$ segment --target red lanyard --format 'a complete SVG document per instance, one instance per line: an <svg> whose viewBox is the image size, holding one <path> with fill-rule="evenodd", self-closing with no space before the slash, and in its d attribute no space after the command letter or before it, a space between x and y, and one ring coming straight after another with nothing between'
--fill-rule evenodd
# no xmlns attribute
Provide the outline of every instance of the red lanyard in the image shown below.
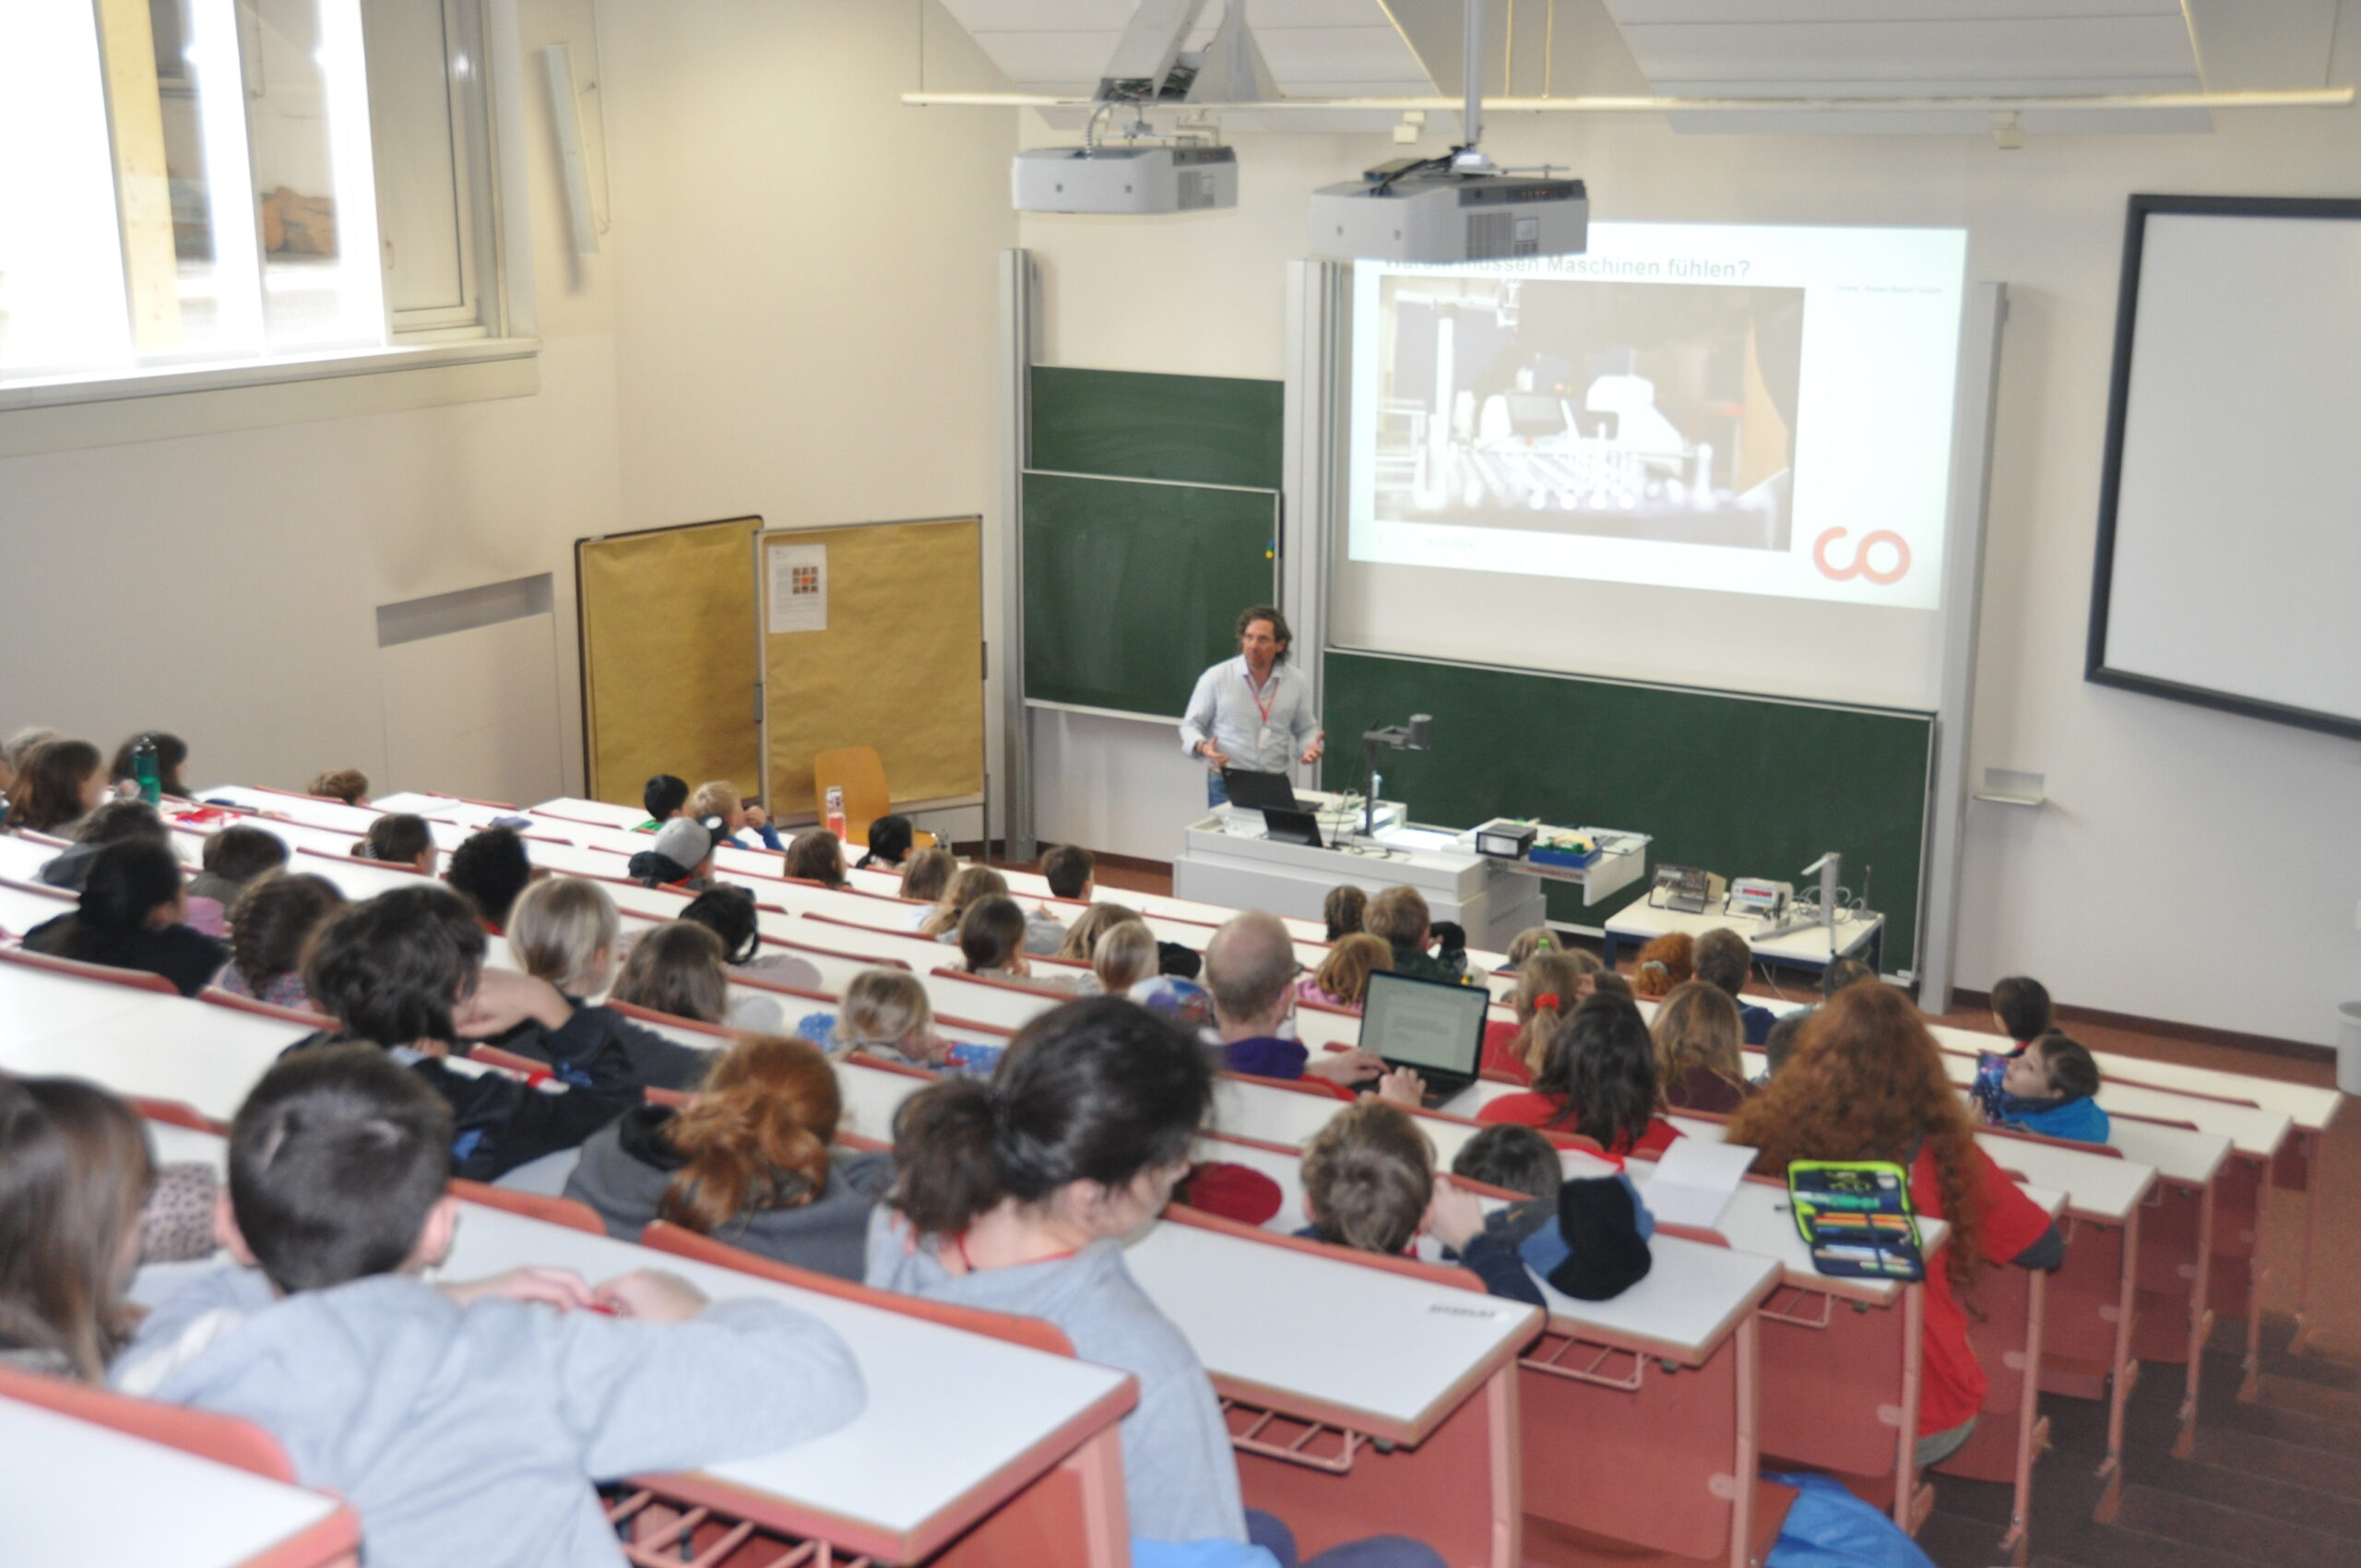
<svg viewBox="0 0 2361 1568"><path fill-rule="evenodd" d="M1278 668L1275 665L1261 692L1256 690L1250 672L1243 675L1250 688L1250 694L1256 701L1262 720L1266 726L1270 714L1271 703L1275 697L1275 689L1279 675Z"/></svg>

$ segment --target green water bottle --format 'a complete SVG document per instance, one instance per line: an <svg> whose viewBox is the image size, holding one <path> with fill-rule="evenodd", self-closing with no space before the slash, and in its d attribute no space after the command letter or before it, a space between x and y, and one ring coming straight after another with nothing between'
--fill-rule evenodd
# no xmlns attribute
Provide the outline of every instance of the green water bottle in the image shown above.
<svg viewBox="0 0 2361 1568"><path fill-rule="evenodd" d="M133 770L140 799L152 806L160 805L161 798L160 779L157 748L151 735L143 733L136 741L132 754Z"/></svg>

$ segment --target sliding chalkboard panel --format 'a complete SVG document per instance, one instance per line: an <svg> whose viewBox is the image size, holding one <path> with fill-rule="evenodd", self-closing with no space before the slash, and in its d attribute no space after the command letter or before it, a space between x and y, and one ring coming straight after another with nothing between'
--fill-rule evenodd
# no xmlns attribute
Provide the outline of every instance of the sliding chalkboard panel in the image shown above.
<svg viewBox="0 0 2361 1568"><path fill-rule="evenodd" d="M1240 610L1273 598L1278 498L1271 493L1029 473L1023 480L1023 587L1025 612L1025 694L1030 699L1155 716L1180 715L1202 670L1236 650L1235 618Z"/></svg>
<svg viewBox="0 0 2361 1568"><path fill-rule="evenodd" d="M1037 366L1030 369L1031 437L1027 469L1274 490L1280 488L1283 383L1272 381Z"/></svg>
<svg viewBox="0 0 2361 1568"><path fill-rule="evenodd" d="M1380 754L1387 798L1406 801L1414 820L1465 825L1501 814L1651 833L1651 864L1670 862L1803 884L1799 869L1831 849L1844 853L1844 883L1888 918L1883 956L1888 970L1913 968L1933 740L1933 715L1820 706L1332 649L1323 661L1329 787L1358 786L1359 734L1421 711L1433 715L1431 751ZM1548 888L1552 918L1594 927L1637 894L1626 892L1584 910L1578 890Z"/></svg>

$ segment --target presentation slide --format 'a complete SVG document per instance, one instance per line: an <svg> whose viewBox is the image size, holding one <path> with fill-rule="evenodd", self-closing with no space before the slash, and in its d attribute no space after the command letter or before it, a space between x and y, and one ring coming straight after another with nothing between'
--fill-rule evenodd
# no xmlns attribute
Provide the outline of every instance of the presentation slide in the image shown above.
<svg viewBox="0 0 2361 1568"><path fill-rule="evenodd" d="M1436 267L1365 263L1355 266L1347 556L1358 564L1477 571L1930 611L1940 606L1965 246L1964 232L1598 222L1584 255Z"/></svg>

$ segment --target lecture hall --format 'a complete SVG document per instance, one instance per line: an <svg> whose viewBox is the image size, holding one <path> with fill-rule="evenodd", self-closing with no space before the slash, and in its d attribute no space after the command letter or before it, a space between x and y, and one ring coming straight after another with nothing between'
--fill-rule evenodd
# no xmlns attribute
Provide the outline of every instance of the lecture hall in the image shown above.
<svg viewBox="0 0 2361 1568"><path fill-rule="evenodd" d="M2361 1556L2361 531L2340 522L2361 490L2361 0L44 0L0 7L0 1561L177 1568L2303 1568Z"/></svg>

